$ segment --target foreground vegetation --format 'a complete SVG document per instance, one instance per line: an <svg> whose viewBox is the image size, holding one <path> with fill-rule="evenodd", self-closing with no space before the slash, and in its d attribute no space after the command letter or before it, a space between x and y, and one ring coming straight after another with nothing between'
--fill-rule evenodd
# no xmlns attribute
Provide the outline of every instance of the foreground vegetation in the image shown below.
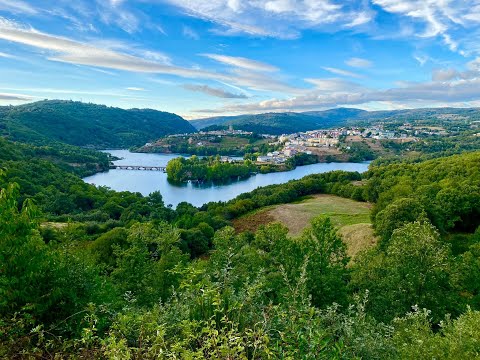
<svg viewBox="0 0 480 360"><path fill-rule="evenodd" d="M369 359L478 358L480 338L480 151L422 161L373 165L366 174L337 172L313 175L289 183L260 188L228 202L210 203L198 208L183 202L175 209L165 206L159 192L148 196L93 187L77 177L86 169L108 163L108 157L88 151L70 152L71 147L57 148L17 144L1 139L0 165L3 169L0 181L0 357L11 359L59 358L106 359L208 358L337 359L362 358ZM291 237L283 224L271 224L251 232L235 233L230 221L267 206L289 203L313 194L331 194L372 204L371 219L379 244L355 254L355 262L350 262L345 242L337 228L345 218L312 217L311 226Z"/></svg>
<svg viewBox="0 0 480 360"><path fill-rule="evenodd" d="M91 245L93 249L75 249L67 240L45 244L38 232L34 208L27 202L21 211L17 210L15 186L9 186L1 195L2 271L2 338L0 353L6 358L68 357L124 359L133 358L379 358L425 358L435 354L435 358L471 358L478 354L480 312L464 308L467 302L460 294L470 283L472 274L464 273L465 269L478 271L473 247L456 260L442 241L433 226L426 221L410 223L396 229L386 250L375 249L366 253L349 269L344 245L328 218L317 218L299 238L290 239L284 226L274 224L258 231L256 235L236 234L228 227L216 233L213 242L215 249L207 260L189 261L178 247L180 238L177 230L164 223L137 224L98 239ZM446 320L438 331L435 327L442 318ZM380 256L381 260L370 263L371 256ZM453 314L453 320L444 317L447 312ZM411 278L403 278L406 271Z"/></svg>

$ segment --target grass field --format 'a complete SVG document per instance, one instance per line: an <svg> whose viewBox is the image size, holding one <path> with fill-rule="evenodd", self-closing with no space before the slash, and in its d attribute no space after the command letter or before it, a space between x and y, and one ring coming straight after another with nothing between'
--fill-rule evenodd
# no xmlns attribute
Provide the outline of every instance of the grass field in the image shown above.
<svg viewBox="0 0 480 360"><path fill-rule="evenodd" d="M375 243L375 239L369 217L371 204L359 202L331 195L322 195L313 196L297 203L283 204L262 209L234 220L234 226L238 232L247 231L256 231L259 226L274 222L279 222L288 227L290 236L298 236L310 223L311 219L321 214L327 215L338 229L348 247L348 254L353 257L359 251Z"/></svg>

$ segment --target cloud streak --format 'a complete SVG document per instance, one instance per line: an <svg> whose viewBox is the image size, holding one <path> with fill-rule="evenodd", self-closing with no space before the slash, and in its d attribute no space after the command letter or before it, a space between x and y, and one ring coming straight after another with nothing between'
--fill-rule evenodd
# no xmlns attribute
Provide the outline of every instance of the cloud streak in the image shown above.
<svg viewBox="0 0 480 360"><path fill-rule="evenodd" d="M0 11L8 11L15 14L20 14L33 15L38 13L37 9L36 9L30 5L26 2L21 0L0 0Z"/></svg>
<svg viewBox="0 0 480 360"><path fill-rule="evenodd" d="M7 58L11 59L16 58L15 56L7 53L1 52L0 53L0 58Z"/></svg>
<svg viewBox="0 0 480 360"><path fill-rule="evenodd" d="M262 62L249 59L242 57L235 57L223 55L215 54L200 54L203 56L224 64L245 69L254 71L269 72L275 72L279 70L277 67Z"/></svg>
<svg viewBox="0 0 480 360"><path fill-rule="evenodd" d="M34 30L22 28L11 22L0 17L0 39L6 40L30 46L39 49L52 51L48 58L51 60L75 64L102 67L120 70L137 72L173 74L178 76L195 78L206 77L224 79L224 76L219 75L212 72L166 65L153 61L107 49L100 48L84 43L79 42L65 38L42 33Z"/></svg>
<svg viewBox="0 0 480 360"><path fill-rule="evenodd" d="M231 99L244 99L248 98L246 94L236 93L230 92L223 89L211 87L207 85L186 84L183 87L188 90L196 92L200 92L208 95L220 98Z"/></svg>
<svg viewBox="0 0 480 360"><path fill-rule="evenodd" d="M139 87L127 87L126 90L131 91L140 92L142 92L147 91L143 88Z"/></svg>
<svg viewBox="0 0 480 360"><path fill-rule="evenodd" d="M325 70L334 74L349 77L360 78L364 78L363 77L362 75L345 70L332 67L321 67Z"/></svg>
<svg viewBox="0 0 480 360"><path fill-rule="evenodd" d="M14 94L8 93L0 93L0 101L30 101L34 98L27 95Z"/></svg>
<svg viewBox="0 0 480 360"><path fill-rule="evenodd" d="M369 60L360 58L353 57L345 61L345 64L351 67L360 68L368 68L373 66L373 63L370 61Z"/></svg>

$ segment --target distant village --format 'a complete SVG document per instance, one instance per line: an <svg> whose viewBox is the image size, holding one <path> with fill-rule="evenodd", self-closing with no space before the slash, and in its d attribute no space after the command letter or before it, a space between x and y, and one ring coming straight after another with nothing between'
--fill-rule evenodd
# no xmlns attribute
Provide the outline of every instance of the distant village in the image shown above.
<svg viewBox="0 0 480 360"><path fill-rule="evenodd" d="M409 133L409 124L404 124L403 131L399 132L384 130L382 125L375 126L367 128L344 128L321 130L315 130L279 136L277 142L269 144L272 145L280 144L284 147L278 151L271 152L264 156L260 156L256 159L258 163L264 163L281 164L291 157L301 153L312 154L311 148L326 148L337 147L340 145L341 139L350 136L355 137L376 139L377 140L401 140L416 141ZM414 134L418 135L418 131L412 129Z"/></svg>
<svg viewBox="0 0 480 360"><path fill-rule="evenodd" d="M418 137L435 135L442 136L449 135L443 128L422 127L416 126L409 123L405 123L394 130L385 130L383 124L378 124L367 127L354 127L330 129L321 129L278 136L269 134L259 134L262 138L274 140L268 145L275 145L281 148L276 151L269 152L265 155L258 156L256 160L257 164L283 164L290 158L300 153L311 154L317 148L339 148L345 139L351 138L355 138L361 141L362 139L385 140L390 140L402 142L411 142L418 141ZM250 136L254 133L235 129L231 126L226 130L199 131L194 138L189 134L178 134L166 136L169 138L190 137L188 140L189 144L201 147L205 145L204 141L227 136ZM227 156L221 156L221 162L234 162L235 160ZM150 146L153 144L148 143L144 146ZM347 145L345 149L350 149Z"/></svg>

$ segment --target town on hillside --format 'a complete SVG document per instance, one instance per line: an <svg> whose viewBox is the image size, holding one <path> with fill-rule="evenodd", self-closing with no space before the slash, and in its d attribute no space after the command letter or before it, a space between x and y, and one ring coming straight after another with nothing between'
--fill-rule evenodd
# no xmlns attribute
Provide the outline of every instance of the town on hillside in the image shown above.
<svg viewBox="0 0 480 360"><path fill-rule="evenodd" d="M426 144L433 139L445 139L458 133L441 126L430 126L407 122L395 124L379 121L368 126L342 127L327 129L319 129L280 135L264 134L259 134L249 131L234 129L232 125L224 129L204 130L194 133L187 133L168 135L153 142L149 142L135 150L141 152L174 153L180 153L203 156L219 155L222 162L235 162L248 155L249 159L259 164L282 165L289 159L300 154L316 155L320 161L354 161L370 160L381 154L392 154L392 151L400 149L407 152L411 150L408 144L415 144L423 141Z"/></svg>

